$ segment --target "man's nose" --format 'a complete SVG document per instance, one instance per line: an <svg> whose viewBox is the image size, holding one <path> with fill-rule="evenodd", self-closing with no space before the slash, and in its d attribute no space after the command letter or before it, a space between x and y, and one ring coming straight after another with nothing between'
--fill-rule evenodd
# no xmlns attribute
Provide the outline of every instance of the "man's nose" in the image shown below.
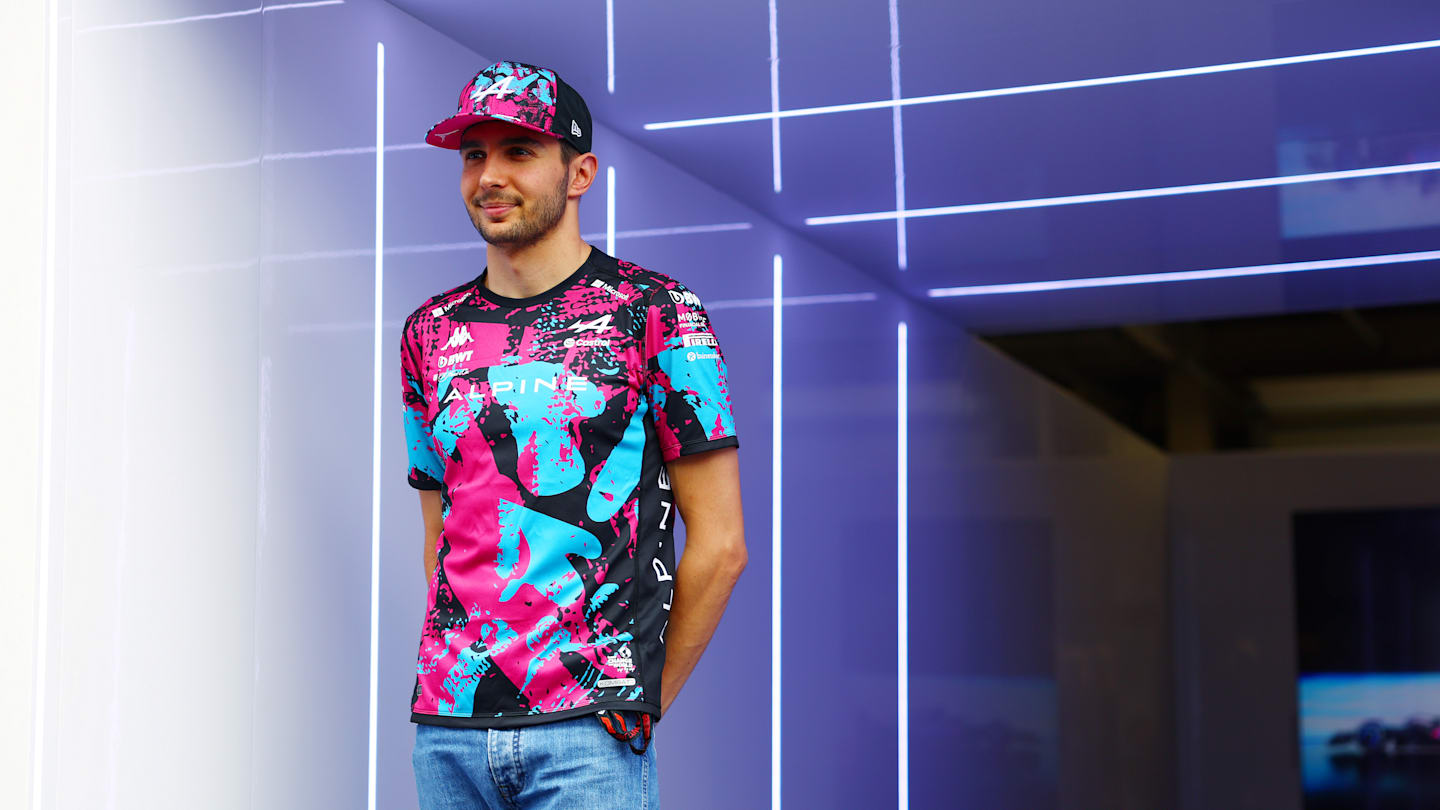
<svg viewBox="0 0 1440 810"><path fill-rule="evenodd" d="M482 189L494 188L504 186L506 178L497 161L486 161L479 177L479 184Z"/></svg>

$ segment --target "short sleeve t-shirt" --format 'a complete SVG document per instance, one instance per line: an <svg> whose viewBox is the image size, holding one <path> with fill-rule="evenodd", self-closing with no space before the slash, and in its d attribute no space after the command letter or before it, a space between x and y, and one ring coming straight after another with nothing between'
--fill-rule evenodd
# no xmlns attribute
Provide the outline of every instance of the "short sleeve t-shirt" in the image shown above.
<svg viewBox="0 0 1440 810"><path fill-rule="evenodd" d="M594 250L570 277L545 293L526 299L501 298L483 286L483 276L427 301L405 321L401 351L410 485L441 491L444 519L419 647L411 721L452 726L507 727L552 721L609 707L645 711L658 717L665 631L673 592L675 504L664 464L682 455L738 445L724 359L707 315L696 295L677 281Z"/></svg>

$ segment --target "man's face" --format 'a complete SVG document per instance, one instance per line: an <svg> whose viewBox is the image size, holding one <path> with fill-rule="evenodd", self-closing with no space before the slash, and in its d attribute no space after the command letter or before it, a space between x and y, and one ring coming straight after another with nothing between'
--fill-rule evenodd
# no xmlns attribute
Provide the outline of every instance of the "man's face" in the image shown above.
<svg viewBox="0 0 1440 810"><path fill-rule="evenodd" d="M504 122L486 121L468 128L462 137L461 155L462 159L461 194L472 222L484 240L491 244L522 247L538 242L554 230L564 215L568 198L569 168L562 162L559 140Z"/></svg>

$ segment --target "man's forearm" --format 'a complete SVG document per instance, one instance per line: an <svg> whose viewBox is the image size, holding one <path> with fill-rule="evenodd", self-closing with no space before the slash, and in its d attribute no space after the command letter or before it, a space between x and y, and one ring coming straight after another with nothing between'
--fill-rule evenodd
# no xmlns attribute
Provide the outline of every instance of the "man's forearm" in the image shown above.
<svg viewBox="0 0 1440 810"><path fill-rule="evenodd" d="M437 563L437 552L433 540L427 538L427 543L423 557L423 561L426 577L426 584L433 580Z"/></svg>
<svg viewBox="0 0 1440 810"><path fill-rule="evenodd" d="M666 711L695 667L716 629L735 584L746 563L743 539L736 538L736 542L719 542L707 537L705 542L688 543L675 575L674 591L665 638L666 656L661 685L662 714ZM691 530L692 537L704 528Z"/></svg>

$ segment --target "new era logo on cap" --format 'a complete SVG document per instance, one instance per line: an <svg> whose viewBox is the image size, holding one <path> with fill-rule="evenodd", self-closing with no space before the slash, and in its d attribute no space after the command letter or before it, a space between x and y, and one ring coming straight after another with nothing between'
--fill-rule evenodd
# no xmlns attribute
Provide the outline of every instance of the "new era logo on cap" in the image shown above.
<svg viewBox="0 0 1440 810"><path fill-rule="evenodd" d="M582 98L550 69L519 63L502 61L481 70L461 92L456 114L432 127L426 137L427 144L458 150L461 133L470 126L486 120L504 121L569 142L582 152L590 151L590 140L584 133L590 122L588 110ZM562 122L569 120L569 126L566 130Z"/></svg>

